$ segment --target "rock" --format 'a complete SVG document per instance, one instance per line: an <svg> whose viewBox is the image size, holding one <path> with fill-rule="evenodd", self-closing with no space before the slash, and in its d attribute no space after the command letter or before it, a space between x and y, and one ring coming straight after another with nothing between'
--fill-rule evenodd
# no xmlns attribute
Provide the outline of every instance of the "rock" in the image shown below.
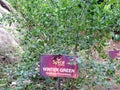
<svg viewBox="0 0 120 90"><path fill-rule="evenodd" d="M0 24L0 63L10 63L16 60L19 60L23 51L20 45L20 43L22 36L20 32L18 31L17 30L20 25L17 21L16 19L17 18L13 16L17 13L16 12L10 4L5 0L0 0L0 21L1 19ZM12 18L15 21L10 24L9 19L8 21L6 17ZM1 20L4 19L6 20Z"/></svg>
<svg viewBox="0 0 120 90"><path fill-rule="evenodd" d="M0 8L1 8L1 10L3 10L4 12L8 12L9 13L9 12L14 12L15 14L16 10L6 0L0 0L0 5L1 5L1 7ZM1 7L2 7L2 8Z"/></svg>
<svg viewBox="0 0 120 90"><path fill-rule="evenodd" d="M22 50L19 45L12 36L12 35L3 28L0 28L0 62L8 62L9 63L17 59L17 57L15 57L15 54L19 52L16 52Z"/></svg>

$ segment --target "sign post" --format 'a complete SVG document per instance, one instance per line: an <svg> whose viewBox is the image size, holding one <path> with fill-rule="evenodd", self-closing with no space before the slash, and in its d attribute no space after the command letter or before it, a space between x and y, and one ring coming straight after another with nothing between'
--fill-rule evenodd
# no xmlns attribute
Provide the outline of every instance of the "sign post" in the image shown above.
<svg viewBox="0 0 120 90"><path fill-rule="evenodd" d="M40 60L40 75L46 77L58 77L58 81L57 90L60 90L60 77L71 78L78 78L78 66L76 58L77 58L76 56L72 56L60 55L41 55Z"/></svg>
<svg viewBox="0 0 120 90"><path fill-rule="evenodd" d="M57 90L60 90L60 83L61 85L60 81L60 77L58 77L58 79Z"/></svg>

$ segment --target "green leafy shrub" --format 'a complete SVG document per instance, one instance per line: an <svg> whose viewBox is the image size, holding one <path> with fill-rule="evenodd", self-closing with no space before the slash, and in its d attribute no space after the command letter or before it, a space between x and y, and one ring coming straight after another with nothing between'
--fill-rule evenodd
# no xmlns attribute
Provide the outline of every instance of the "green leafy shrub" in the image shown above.
<svg viewBox="0 0 120 90"><path fill-rule="evenodd" d="M8 81L4 78L2 79L4 83L2 84L3 86L5 82L6 83L4 87L13 88L24 90L35 90L39 89L37 88L44 89L42 88L51 89L49 88L55 89L55 87L53 87L55 83L53 80L47 78L42 78L39 74L38 68L39 64L39 56L42 54L65 54L74 55L76 54L82 58L78 60L79 66L79 78L76 80L74 80L74 86L79 89L91 89L95 87L93 86L101 85L107 88L110 88L111 82L114 78L115 73L114 68L116 67L116 63L110 62L109 58L108 60L107 60L106 56L103 56L108 62L106 64L102 63L101 64L94 60L90 59L91 52L89 52L89 50L90 46L95 44L98 43L98 46L96 48L99 52L99 54L104 46L104 42L108 39L112 38L111 32L116 31L114 30L119 30L119 26L120 4L119 0L108 0L110 1L105 0L102 2L97 2L100 0L89 0L91 1L85 0L41 0L8 0L18 12L20 12L24 18L25 18L26 22L23 26L28 28L28 29L25 34L26 34L22 43L21 44L24 48L25 49L25 53L23 55L23 59L17 65L16 63L14 67L10 67L12 68L12 75L9 77L7 77ZM63 88L70 89L72 85L69 81L70 80L65 80L68 82L63 85ZM14 81L17 82L16 85L10 86ZM85 53L82 56L81 53ZM11 79L11 76L15 78ZM118 80L119 82L119 78L115 78ZM46 88L45 85L49 85Z"/></svg>

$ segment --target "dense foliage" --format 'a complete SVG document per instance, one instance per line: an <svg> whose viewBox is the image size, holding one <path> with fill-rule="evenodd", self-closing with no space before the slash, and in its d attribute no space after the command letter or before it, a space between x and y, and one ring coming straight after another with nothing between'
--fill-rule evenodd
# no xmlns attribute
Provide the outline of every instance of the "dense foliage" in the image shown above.
<svg viewBox="0 0 120 90"><path fill-rule="evenodd" d="M25 53L23 54L23 58L20 63L15 62L14 67L9 65L4 67L2 72L12 74L6 78L6 76L1 80L2 84L0 84L3 88L13 88L17 90L21 89L22 90L36 90L42 88L52 90L56 88L54 85L56 80L52 80L49 78L43 78L39 75L38 71L39 61L39 56L42 54L62 54L77 55L81 57L78 61L79 65L79 77L77 80L73 80L74 85L67 80L63 83L62 87L66 90L72 88L69 86L74 86L74 88L85 90L97 88L95 87L99 85L106 86L104 87L109 88L114 82L120 83L120 77L115 75L115 67L119 68L118 59L111 63L111 60L105 56L103 56L107 62L106 64L102 63L97 63L96 60L91 60L91 53L89 50L91 46L96 44L99 46L95 47L100 53L105 44L105 40L114 38L114 39L120 41L120 37L113 32L119 32L120 28L120 0L8 0L18 12L20 12L26 21L23 26L28 29L25 34L24 41L20 44L24 47ZM20 31L22 31L22 27L21 29Z"/></svg>

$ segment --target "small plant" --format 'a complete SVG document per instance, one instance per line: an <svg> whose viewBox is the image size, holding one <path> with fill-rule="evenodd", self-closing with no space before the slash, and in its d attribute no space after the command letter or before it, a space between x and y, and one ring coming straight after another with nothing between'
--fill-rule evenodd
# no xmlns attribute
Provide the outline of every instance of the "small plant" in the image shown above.
<svg viewBox="0 0 120 90"><path fill-rule="evenodd" d="M120 28L115 26L118 25L119 27L119 21L120 9L119 0L108 0L110 1L105 0L100 2L101 1L95 0L89 0L91 1L85 0L41 0L8 0L13 6L17 11L21 13L23 17L26 21L24 25L28 29L25 34L24 41L20 44L24 47L25 51L22 57L23 57L22 60L13 67L11 67L13 72L11 76L9 77L5 77L9 80L8 81L4 78L2 79L3 85L2 83L2 87L7 88L13 88L24 90L30 90L34 88L37 90L38 88L41 89L45 88L48 89L54 89L55 80L53 80L39 76L39 72L37 68L38 68L39 62L39 56L42 54L64 54L75 55L75 54L81 57L82 58L78 60L79 66L79 78L75 80L73 80L75 88L79 90L80 89L82 90L87 89L91 90L97 86L103 86L110 89L111 81L115 79L118 83L120 78L116 77L117 78L113 77L115 74L115 70L116 64L114 64L114 62L108 63L111 60L106 57L102 51L103 47L105 47L105 41L108 39L112 39L111 30L112 32L115 30ZM98 63L97 61L90 58L91 56L90 47L93 45L97 45L93 48L98 51L104 58L107 62L106 64L102 63ZM71 85L70 80L67 80L65 84L62 87L69 90ZM17 82L16 85L10 86L13 82ZM111 68L112 63L113 63L112 69ZM12 22L14 21L13 19Z"/></svg>

